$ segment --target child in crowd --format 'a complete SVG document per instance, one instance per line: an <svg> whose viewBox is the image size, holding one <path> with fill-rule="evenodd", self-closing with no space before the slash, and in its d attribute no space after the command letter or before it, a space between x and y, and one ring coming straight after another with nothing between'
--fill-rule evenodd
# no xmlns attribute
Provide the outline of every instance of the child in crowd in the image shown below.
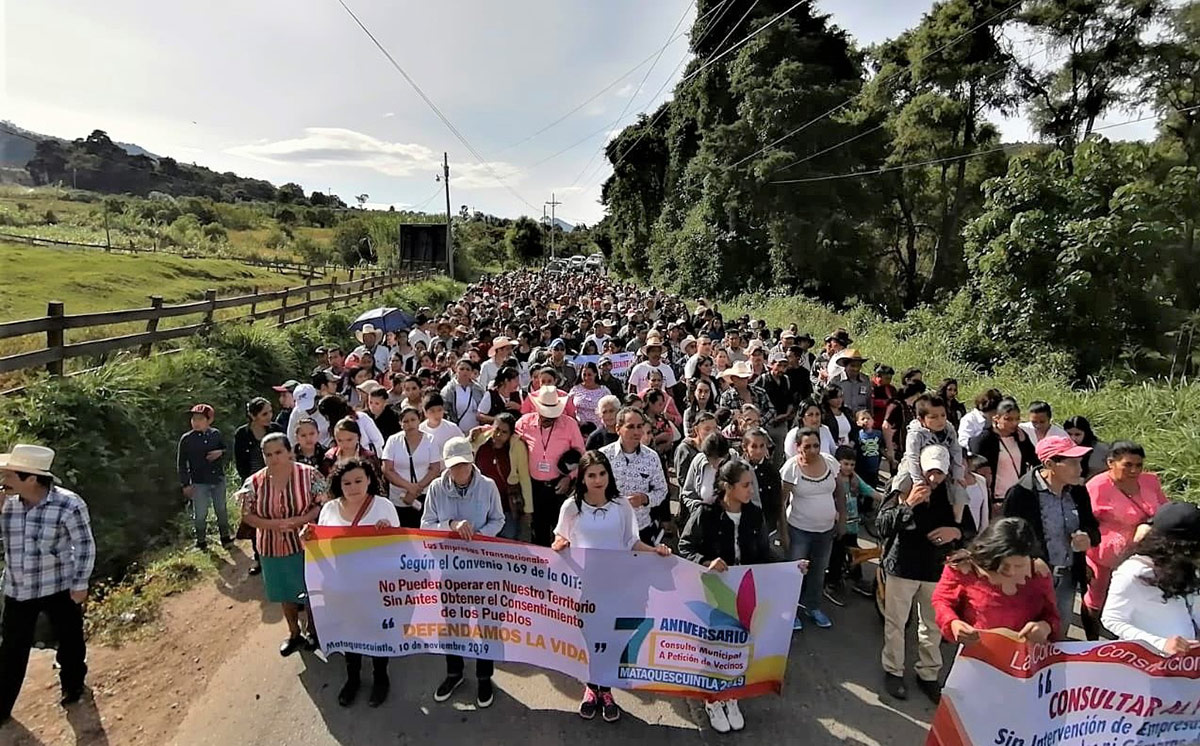
<svg viewBox="0 0 1200 746"><path fill-rule="evenodd" d="M440 393L432 392L424 397L423 402L424 420L420 426L420 430L431 437L434 453L442 453L444 444L453 437L465 437L460 428L454 422L444 419L444 401Z"/></svg>
<svg viewBox="0 0 1200 746"><path fill-rule="evenodd" d="M857 455L854 448L840 445L833 454L839 465L838 480L846 501L846 524L845 533L835 541L826 575L824 595L832 603L840 607L845 606L844 595L844 580L851 550L859 548L858 538L860 515L871 511L880 495L856 473ZM855 566L850 573L854 590L869 597L874 592L862 583L861 566Z"/></svg>
<svg viewBox="0 0 1200 746"><path fill-rule="evenodd" d="M883 449L882 431L875 426L875 420L871 410L863 409L855 413L856 422L859 428L857 435L857 472L870 487L874 488L878 486L878 478L883 455Z"/></svg>
<svg viewBox="0 0 1200 746"><path fill-rule="evenodd" d="M572 546L583 549L632 550L667 556L672 552L664 543L652 548L640 540L634 509L619 494L610 462L604 454L598 451L588 451L580 460L574 498L565 500L562 505L551 549L561 551ZM615 702L610 688L587 683L579 710L580 717L591 720L599 711L606 722L614 722L620 718L621 710Z"/></svg>
<svg viewBox="0 0 1200 746"><path fill-rule="evenodd" d="M325 454L319 446L319 430L317 422L311 418L304 418L299 421L296 431L297 441L293 447L294 459L298 463L320 469Z"/></svg>
<svg viewBox="0 0 1200 746"><path fill-rule="evenodd" d="M207 549L207 517L210 505L215 510L222 545L228 544L233 541L227 516L225 486L224 456L226 448L221 431L211 425L216 415L213 407L207 404L197 404L190 408L190 429L182 435L179 441L177 455L178 474L183 493L192 505L196 547L202 550Z"/></svg>
<svg viewBox="0 0 1200 746"><path fill-rule="evenodd" d="M764 428L753 428L746 431L741 440L741 451L746 462L750 464L758 481L759 494L769 534L774 532L779 522L779 515L781 508L781 481L779 471L774 465L770 457L771 450L770 437Z"/></svg>
<svg viewBox="0 0 1200 746"><path fill-rule="evenodd" d="M920 464L920 452L927 446L933 444L945 446L951 455L951 472L946 475L948 495L952 504L955 523L961 523L968 501L965 489L971 482L966 476L962 449L958 443L957 432L948 419L948 410L944 399L936 394L923 394L915 400L916 417L910 424L907 431L905 451L899 472L911 477L913 485L926 485Z"/></svg>

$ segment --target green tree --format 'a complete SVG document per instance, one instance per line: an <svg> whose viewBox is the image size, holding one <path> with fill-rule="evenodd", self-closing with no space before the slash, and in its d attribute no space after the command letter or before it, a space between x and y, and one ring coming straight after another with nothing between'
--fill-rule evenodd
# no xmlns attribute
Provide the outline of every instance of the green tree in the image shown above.
<svg viewBox="0 0 1200 746"><path fill-rule="evenodd" d="M377 259L375 247L372 242L370 226L362 219L345 221L336 228L334 235L334 249L336 254L345 266L357 266L364 263L373 265Z"/></svg>
<svg viewBox="0 0 1200 746"><path fill-rule="evenodd" d="M543 229L536 221L526 216L522 216L512 223L507 229L504 239L507 250L512 259L522 263L526 263L538 260L546 255L547 248L544 240Z"/></svg>
<svg viewBox="0 0 1200 746"><path fill-rule="evenodd" d="M293 183L288 183L278 188L275 198L278 202L285 204L303 204L306 200L304 190L300 185Z"/></svg>

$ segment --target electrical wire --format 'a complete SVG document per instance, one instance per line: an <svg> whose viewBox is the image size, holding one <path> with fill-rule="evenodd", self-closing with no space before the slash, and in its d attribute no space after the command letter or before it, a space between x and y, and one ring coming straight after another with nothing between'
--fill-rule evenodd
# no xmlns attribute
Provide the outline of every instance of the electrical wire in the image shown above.
<svg viewBox="0 0 1200 746"><path fill-rule="evenodd" d="M731 165L730 168L735 168L754 158L820 121L842 110L863 94L865 87L853 96L824 113L791 131ZM914 64L924 61L941 52L994 21L1020 7L1021 2L1014 2L1014 4L994 14L982 22L934 50L928 53ZM883 82L890 81L899 75L903 70L898 70L885 78Z"/></svg>
<svg viewBox="0 0 1200 746"><path fill-rule="evenodd" d="M389 52L343 0L337 1L389 62L394 67L454 136L492 177L497 182L511 194L531 209L536 209L533 204L507 183L470 143Z"/></svg>
<svg viewBox="0 0 1200 746"><path fill-rule="evenodd" d="M1001 146L981 151L920 162L881 168L867 171L851 172L828 176L772 181L771 184L780 185L840 180L874 175L923 167L978 157L1007 150L1009 146ZM1161 118L1158 114L1092 128L1094 129L1088 134ZM1200 109L1200 105L1174 110L1170 114L1180 114ZM1052 139L1055 141L1069 139L1075 135L1064 135Z"/></svg>

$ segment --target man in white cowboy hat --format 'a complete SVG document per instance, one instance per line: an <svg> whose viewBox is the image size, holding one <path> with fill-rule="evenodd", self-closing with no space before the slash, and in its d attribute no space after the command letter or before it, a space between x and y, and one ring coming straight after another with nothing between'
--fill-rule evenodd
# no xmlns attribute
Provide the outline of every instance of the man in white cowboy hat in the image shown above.
<svg viewBox="0 0 1200 746"><path fill-rule="evenodd" d="M571 451L577 451L576 463L585 451L585 442L576 420L569 416L563 416L568 397L552 385L539 387L530 397L536 411L522 416L517 423L513 432L525 442L529 455L533 507L532 530L533 543L548 547L553 542L553 527L557 521L560 507L570 490L575 468L564 469L563 457Z"/></svg>
<svg viewBox="0 0 1200 746"><path fill-rule="evenodd" d="M723 392L719 398L718 407L728 408L732 412L739 412L744 404L752 404L759 408L762 422L770 422L774 415L774 409L765 390L756 385L751 385L751 380L755 378L751 364L745 361L738 361L719 375L730 384L730 388Z"/></svg>
<svg viewBox="0 0 1200 746"><path fill-rule="evenodd" d="M494 338L488 352L488 359L480 365L479 385L485 389L490 386L500 368L511 355L515 344L509 337L502 335Z"/></svg>
<svg viewBox="0 0 1200 746"><path fill-rule="evenodd" d="M86 670L82 604L86 601L90 576L95 563L95 547L88 510L80 496L57 485L51 469L56 452L43 446L17 444L10 453L0 454L0 485L7 496L0 511L0 536L3 540L5 567L3 582L4 605L0 649L0 727L10 716L25 677L38 614L46 613L58 639L57 661L60 667L61 705L77 702L83 695Z"/></svg>
<svg viewBox="0 0 1200 746"><path fill-rule="evenodd" d="M649 377L651 372L657 370L662 374L664 389L671 389L678 383L673 369L663 359L664 345L660 332L652 331L647 334L646 341L639 352L648 358L634 366L629 375L627 384L630 392L641 394L649 387Z"/></svg>
<svg viewBox="0 0 1200 746"><path fill-rule="evenodd" d="M388 369L390 361L391 351L386 345L382 344L383 331L370 323L366 323L355 334L360 344L351 354L358 356L361 365L373 362L373 375L377 375Z"/></svg>

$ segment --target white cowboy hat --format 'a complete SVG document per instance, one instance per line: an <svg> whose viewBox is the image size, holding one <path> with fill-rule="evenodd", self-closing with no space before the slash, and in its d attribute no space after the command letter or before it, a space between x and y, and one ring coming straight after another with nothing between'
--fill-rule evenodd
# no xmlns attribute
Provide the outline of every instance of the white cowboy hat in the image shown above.
<svg viewBox="0 0 1200 746"><path fill-rule="evenodd" d="M494 338L492 345L489 349L488 356L490 357L494 356L499 349L506 348L511 348L515 346L515 344L508 336L499 336Z"/></svg>
<svg viewBox="0 0 1200 746"><path fill-rule="evenodd" d="M555 419L561 416L565 408L567 401L565 397L561 397L556 387L552 386L542 386L531 397L538 414L548 419Z"/></svg>
<svg viewBox="0 0 1200 746"><path fill-rule="evenodd" d="M11 453L0 454L0 470L19 472L34 475L55 477L50 470L55 456L55 451L51 448L35 445L19 444L14 446Z"/></svg>
<svg viewBox="0 0 1200 746"><path fill-rule="evenodd" d="M365 323L361 329L355 332L355 336L359 342L363 342L363 337L367 334L374 334L378 340L382 333L380 329L369 323Z"/></svg>
<svg viewBox="0 0 1200 746"><path fill-rule="evenodd" d="M750 379L754 376L753 370L749 362L743 360L736 362L724 371L720 373L720 378L730 378L732 377Z"/></svg>

